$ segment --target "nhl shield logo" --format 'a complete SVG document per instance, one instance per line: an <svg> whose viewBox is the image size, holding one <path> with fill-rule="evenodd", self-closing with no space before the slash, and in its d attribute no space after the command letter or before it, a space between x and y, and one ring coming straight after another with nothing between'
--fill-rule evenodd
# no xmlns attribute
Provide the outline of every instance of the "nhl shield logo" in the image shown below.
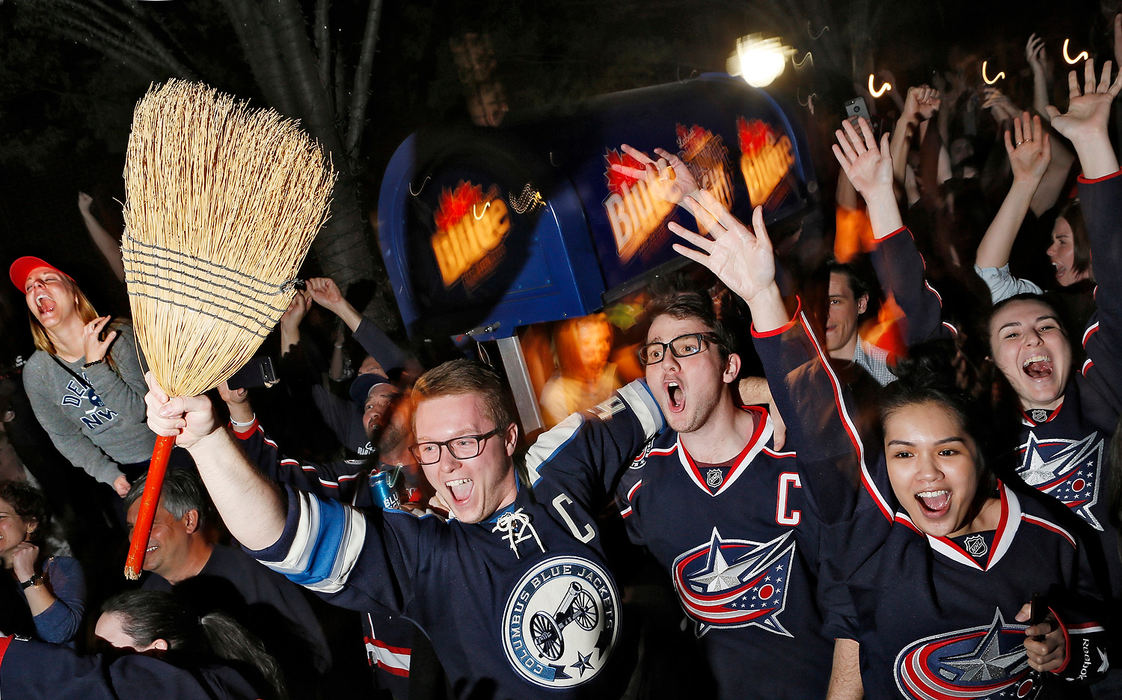
<svg viewBox="0 0 1122 700"><path fill-rule="evenodd" d="M706 484L712 489L716 489L720 487L724 481L724 477L720 469L714 468L709 470L706 475Z"/></svg>
<svg viewBox="0 0 1122 700"><path fill-rule="evenodd" d="M532 567L515 586L505 608L503 619L503 640L508 659L523 677L535 684L549 688L568 688L591 680L602 670L614 645L618 632L619 599L615 583L602 567L581 557L562 556L546 560Z"/></svg>
<svg viewBox="0 0 1122 700"><path fill-rule="evenodd" d="M898 688L905 697L921 699L963 697L995 700L1009 698L1036 698L1042 690L1041 677L1028 666L1024 643L1026 625L1006 625L998 609L992 622L988 625L935 635L914 642L899 653L894 664L894 672Z"/></svg>
<svg viewBox="0 0 1122 700"><path fill-rule="evenodd" d="M987 553L988 549L983 535L972 535L963 540L964 547L969 554L974 557L982 557Z"/></svg>
<svg viewBox="0 0 1122 700"><path fill-rule="evenodd" d="M674 585L684 609L698 624L698 635L704 635L711 627L730 628L757 626L769 632L791 637L778 618L785 608L788 579L794 557L796 544L790 531L765 544L746 540L722 539L715 527L710 541L676 557L672 569Z"/></svg>

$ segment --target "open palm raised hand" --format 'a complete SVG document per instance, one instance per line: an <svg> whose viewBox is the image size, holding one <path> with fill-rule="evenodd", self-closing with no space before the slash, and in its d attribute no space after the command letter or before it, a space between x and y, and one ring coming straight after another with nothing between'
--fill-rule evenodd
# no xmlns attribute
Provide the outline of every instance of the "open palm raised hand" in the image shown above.
<svg viewBox="0 0 1122 700"><path fill-rule="evenodd" d="M762 207L756 207L753 213L753 227L747 227L728 211L723 204L707 191L702 190L683 198L681 204L693 214L700 228L709 232L711 239L689 230L672 221L669 229L694 247L677 244L672 245L676 252L708 268L732 291L749 303L758 293L774 285L775 267L772 246L764 224Z"/></svg>
<svg viewBox="0 0 1122 700"><path fill-rule="evenodd" d="M1069 94L1069 104L1067 113L1061 114L1057 108L1050 105L1047 110L1051 118L1051 125L1060 133L1073 142L1087 136L1094 136L1101 132L1105 132L1110 113L1110 104L1122 88L1122 72L1113 82L1111 81L1112 61L1106 61L1102 70L1101 78L1096 85L1094 61L1089 59L1085 65L1083 89L1081 93L1076 71L1070 71L1068 76Z"/></svg>

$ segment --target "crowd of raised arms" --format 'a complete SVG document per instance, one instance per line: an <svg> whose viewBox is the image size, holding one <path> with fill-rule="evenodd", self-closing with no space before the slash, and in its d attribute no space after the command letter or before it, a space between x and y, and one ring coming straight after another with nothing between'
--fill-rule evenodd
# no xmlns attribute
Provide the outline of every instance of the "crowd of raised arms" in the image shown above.
<svg viewBox="0 0 1122 700"><path fill-rule="evenodd" d="M1030 112L991 87L977 92L960 79L909 88L884 133L864 118L838 122L831 144L839 171L833 256L810 264L769 237L763 208L739 221L671 151L633 149L621 175L658 174L656 193L689 213L669 225L687 270L646 295L633 382L603 381L616 329L609 312L558 329L552 347L563 367L589 357L593 371L551 378L541 396L550 428L528 440L501 370L464 358L424 363L360 312L329 277L314 277L296 295L264 351L276 357L278 383L251 389L224 384L206 396L168 397L144 367L128 320L99 315L74 278L44 259L25 255L10 264L10 280L25 297L35 350L22 369L23 391L5 392L0 457L0 697L6 698L781 698L1122 698L1122 570L1115 440L1122 399L1122 173L1109 130L1122 79L1110 61L1087 60L1060 80L1056 107L1042 41L1033 36L1025 50L1034 77ZM156 436L175 436L175 446L137 585L119 575ZM80 194L82 220L119 279L125 274L114 242Z"/></svg>

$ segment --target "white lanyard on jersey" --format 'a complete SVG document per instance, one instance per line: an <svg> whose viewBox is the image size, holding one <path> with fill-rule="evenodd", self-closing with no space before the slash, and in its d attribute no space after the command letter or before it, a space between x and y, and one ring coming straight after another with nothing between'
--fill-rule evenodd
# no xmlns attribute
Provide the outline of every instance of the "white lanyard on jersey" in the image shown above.
<svg viewBox="0 0 1122 700"><path fill-rule="evenodd" d="M545 551L533 526L529 515L523 512L522 508L502 513L491 532L502 532L510 547L520 560L518 545L524 541L532 539L543 553Z"/></svg>

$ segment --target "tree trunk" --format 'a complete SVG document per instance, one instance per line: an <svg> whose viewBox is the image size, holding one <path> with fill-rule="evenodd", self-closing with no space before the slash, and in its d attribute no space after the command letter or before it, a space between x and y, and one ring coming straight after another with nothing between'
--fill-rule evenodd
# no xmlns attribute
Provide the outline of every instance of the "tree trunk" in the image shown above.
<svg viewBox="0 0 1122 700"><path fill-rule="evenodd" d="M358 195L358 181L354 174L336 126L335 115L326 87L320 83L317 64L302 11L296 0L275 0L268 15L294 87L304 127L331 155L339 175L333 194L331 218L317 237L312 249L324 272L344 288L361 279L373 279L373 263L366 233L365 217L360 206Z"/></svg>

